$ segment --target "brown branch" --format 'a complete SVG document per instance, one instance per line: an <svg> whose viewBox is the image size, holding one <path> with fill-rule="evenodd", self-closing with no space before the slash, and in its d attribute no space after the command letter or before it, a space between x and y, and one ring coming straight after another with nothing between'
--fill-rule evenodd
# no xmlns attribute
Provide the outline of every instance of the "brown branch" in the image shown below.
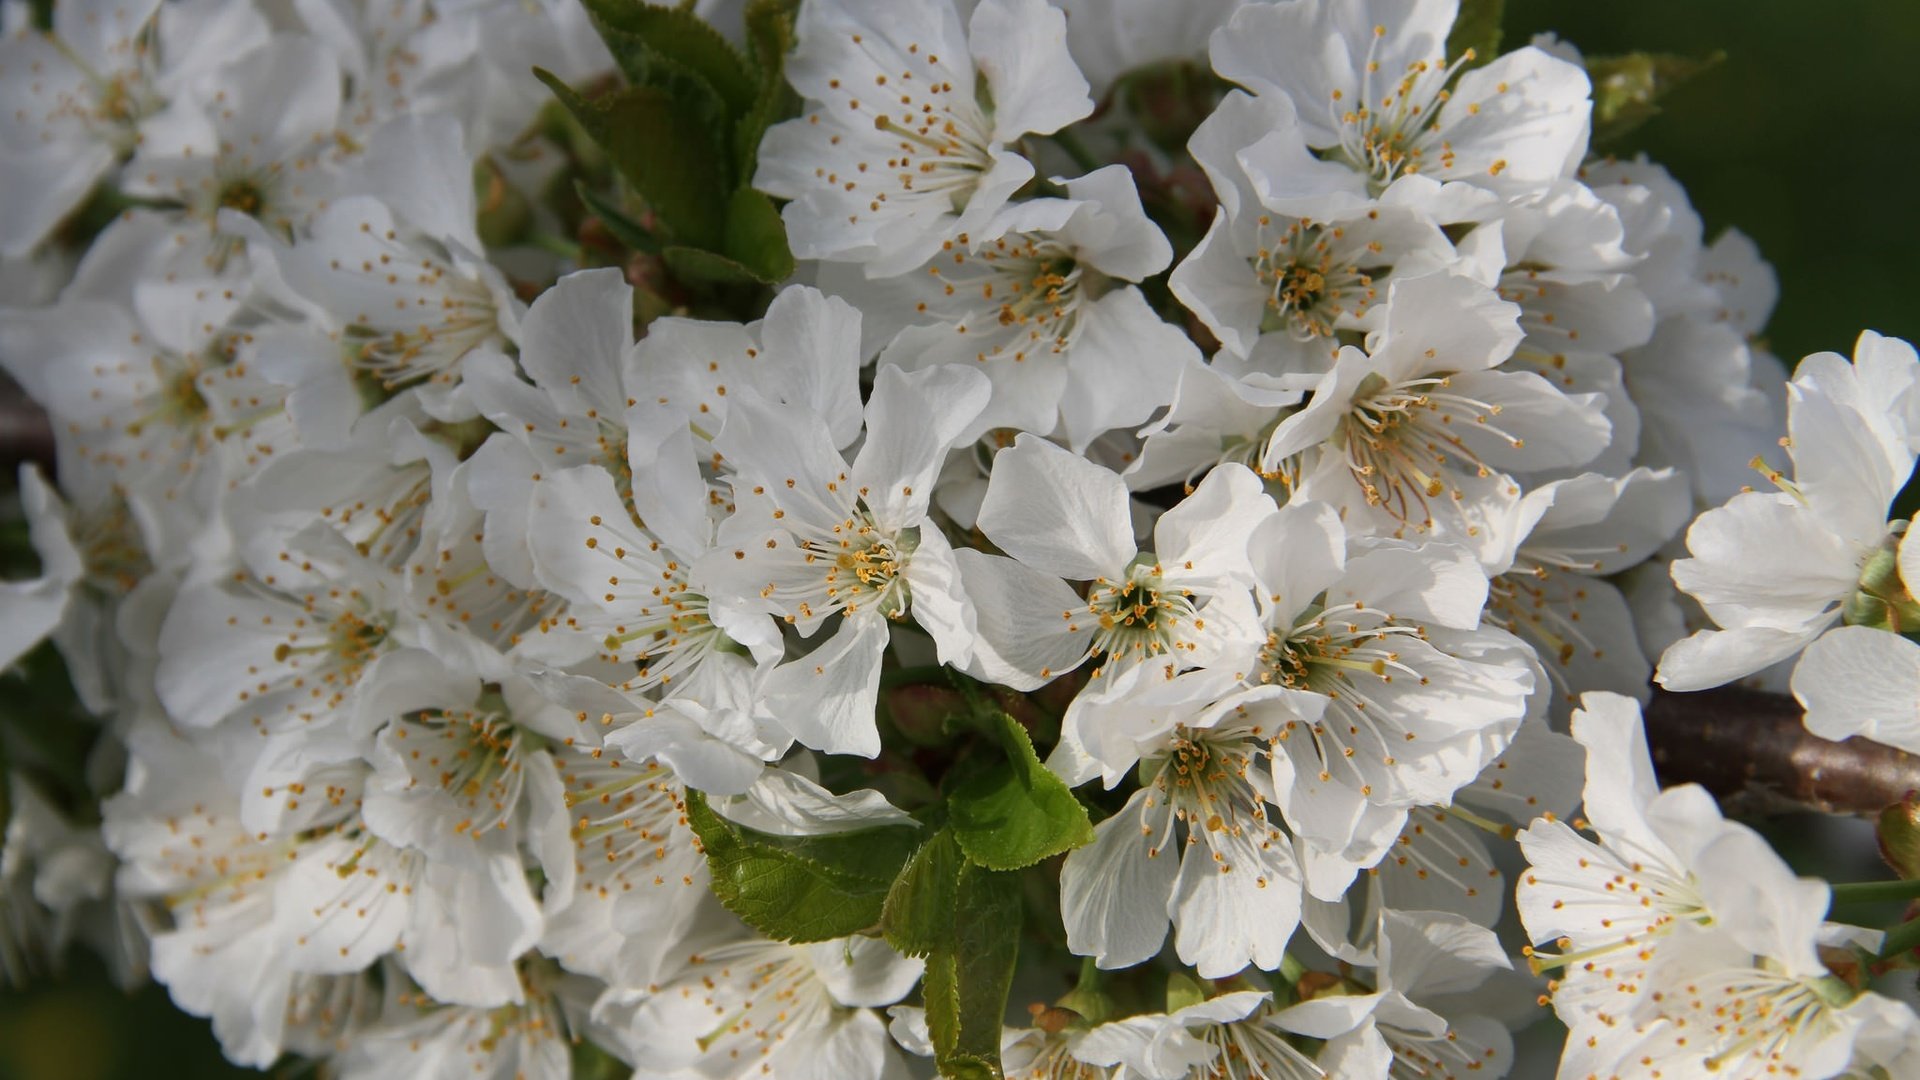
<svg viewBox="0 0 1920 1080"><path fill-rule="evenodd" d="M1837 814L1874 815L1920 787L1920 757L1861 737L1835 742L1814 736L1803 727L1800 705L1785 695L1729 687L1681 695L1657 690L1646 714L1650 749L1663 783L1698 782L1718 797L1729 814L1752 816L1811 810Z"/></svg>

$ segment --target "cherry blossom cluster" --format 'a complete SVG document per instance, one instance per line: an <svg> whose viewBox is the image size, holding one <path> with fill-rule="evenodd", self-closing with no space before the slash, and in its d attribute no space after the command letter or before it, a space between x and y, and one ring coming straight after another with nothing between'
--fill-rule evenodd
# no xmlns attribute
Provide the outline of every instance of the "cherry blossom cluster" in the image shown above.
<svg viewBox="0 0 1920 1080"><path fill-rule="evenodd" d="M660 263L560 243L550 192L572 191L579 160L531 66L578 86L616 79L605 6L561 0L56 0L47 26L9 0L0 52L0 365L51 417L58 484L29 465L19 487L41 575L4 584L0 666L50 638L103 737L89 765L93 819L16 779L0 877L2 957L78 935L212 1025L230 1059L262 1068L295 1053L344 1076L598 1076L865 1079L931 1073L947 1051L928 963L871 932L825 941L769 937L722 895L697 819L803 845L934 821L965 723L915 724L929 701L1006 710L1089 815L1091 835L1027 873L1029 932L999 1053L1005 1077L1495 1077L1515 1069L1515 1033L1558 1014L1561 1076L1920 1075L1920 1021L1869 983L1880 932L1828 922L1829 886L1801 876L1698 787L1658 788L1638 710L1651 693L1749 681L1797 694L1813 732L1920 749L1920 531L1888 516L1920 453L1920 359L1878 334L1788 370L1759 339L1776 295L1773 273L1737 231L1709 243L1680 185L1656 163L1590 155L1592 84L1578 52L1549 38L1494 56L1448 50L1455 0L801 0L783 72L801 107L765 131L749 182L776 200L798 270L733 322L657 289ZM1153 138L1145 101L1168 71L1216 88L1178 143ZM738 43L742 4L693 5Z"/></svg>

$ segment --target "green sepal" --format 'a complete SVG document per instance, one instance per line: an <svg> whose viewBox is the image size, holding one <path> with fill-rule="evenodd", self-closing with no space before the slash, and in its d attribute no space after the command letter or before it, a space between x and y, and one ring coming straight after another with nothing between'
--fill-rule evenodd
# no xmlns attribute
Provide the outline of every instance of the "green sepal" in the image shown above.
<svg viewBox="0 0 1920 1080"><path fill-rule="evenodd" d="M948 806L950 825L960 847L972 862L996 870L1017 870L1092 841L1094 830L1085 810L1064 782L1045 767L1036 754L1024 728L1007 713L997 713L1000 739L1008 757L964 779L949 795Z"/></svg>
<svg viewBox="0 0 1920 1080"><path fill-rule="evenodd" d="M1114 995L1108 989L1106 976L1093 957L1083 957L1079 977L1073 989L1056 1000L1054 1006L1073 1012L1089 1025L1097 1025L1121 1014L1122 1010Z"/></svg>
<svg viewBox="0 0 1920 1080"><path fill-rule="evenodd" d="M1640 52L1618 56L1588 56L1585 63L1593 88L1592 132L1591 145L1600 146L1616 141L1659 113L1661 100L1678 87L1721 63L1727 54L1717 51L1701 58Z"/></svg>
<svg viewBox="0 0 1920 1080"><path fill-rule="evenodd" d="M1207 1000L1209 996L1207 988L1195 977L1184 971L1176 970L1168 974L1166 986L1166 1012L1172 1013L1184 1008L1199 1004Z"/></svg>
<svg viewBox="0 0 1920 1080"><path fill-rule="evenodd" d="M546 70L535 68L535 72L605 152L612 164L680 242L710 250L720 246L726 232L727 204L717 194L732 189L719 134L662 87L638 85L618 89L590 101Z"/></svg>
<svg viewBox="0 0 1920 1080"><path fill-rule="evenodd" d="M1463 66L1472 67L1483 65L1496 57L1502 40L1505 0L1461 0L1456 18L1447 38L1447 55L1450 60L1462 57L1471 49L1475 57Z"/></svg>
<svg viewBox="0 0 1920 1080"><path fill-rule="evenodd" d="M638 85L653 81L645 74L650 66L666 59L676 70L693 75L713 91L729 116L741 115L755 103L759 88L743 57L720 33L691 10L649 3L644 0L581 0L627 77Z"/></svg>
<svg viewBox="0 0 1920 1080"><path fill-rule="evenodd" d="M788 836L765 833L736 824L713 811L699 791L687 792L687 818L701 842L710 872L712 890L723 906L764 935L788 942L809 942L829 940L868 930L879 924L890 887L921 840L920 828L904 823L815 836Z"/></svg>

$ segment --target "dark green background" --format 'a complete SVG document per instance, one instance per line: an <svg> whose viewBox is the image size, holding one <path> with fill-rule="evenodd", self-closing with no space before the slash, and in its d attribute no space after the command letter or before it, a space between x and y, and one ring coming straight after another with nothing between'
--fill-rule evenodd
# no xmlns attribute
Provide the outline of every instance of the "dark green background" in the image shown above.
<svg viewBox="0 0 1920 1080"><path fill-rule="evenodd" d="M1907 338L1920 334L1920 265L1914 253L1920 225L1914 178L1920 151L1920 4L1908 0L1848 0L1817 5L1761 0L1510 0L1507 48L1549 29L1593 54L1643 49L1695 54L1725 49L1726 62L1670 98L1666 112L1626 140L1623 151L1643 150L1669 167L1689 189L1711 236L1733 224L1754 237L1779 274L1783 295L1767 334L1775 351L1790 363L1810 351L1847 350L1863 327ZM151 987L130 1000L104 982L95 966L81 961L63 981L44 980L26 993L0 993L0 1080L103 1080L121 1077L207 1077L228 1075L202 1023L173 1013L162 991Z"/></svg>
<svg viewBox="0 0 1920 1080"><path fill-rule="evenodd" d="M1700 55L1724 48L1727 61L1672 96L1665 113L1627 139L1627 146L1667 165L1689 191L1711 238L1730 224L1752 236L1779 273L1782 295L1766 337L1789 365L1807 353L1829 349L1848 354L1860 330L1869 328L1908 339L1920 333L1920 262L1915 259L1920 222L1915 180L1920 154L1920 4L1907 0L1843 0L1822 4L1757 0L1509 0L1506 48L1524 44L1535 33L1551 31L1594 55L1646 50Z"/></svg>

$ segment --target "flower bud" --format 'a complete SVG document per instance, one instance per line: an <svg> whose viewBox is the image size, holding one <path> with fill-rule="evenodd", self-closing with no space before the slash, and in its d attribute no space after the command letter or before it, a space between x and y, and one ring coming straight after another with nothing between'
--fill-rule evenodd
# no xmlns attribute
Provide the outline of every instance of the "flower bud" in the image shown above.
<svg viewBox="0 0 1920 1080"><path fill-rule="evenodd" d="M1908 791L1900 802L1891 805L1882 810L1876 826L1876 835L1881 856L1900 878L1906 880L1920 879L1920 792Z"/></svg>

